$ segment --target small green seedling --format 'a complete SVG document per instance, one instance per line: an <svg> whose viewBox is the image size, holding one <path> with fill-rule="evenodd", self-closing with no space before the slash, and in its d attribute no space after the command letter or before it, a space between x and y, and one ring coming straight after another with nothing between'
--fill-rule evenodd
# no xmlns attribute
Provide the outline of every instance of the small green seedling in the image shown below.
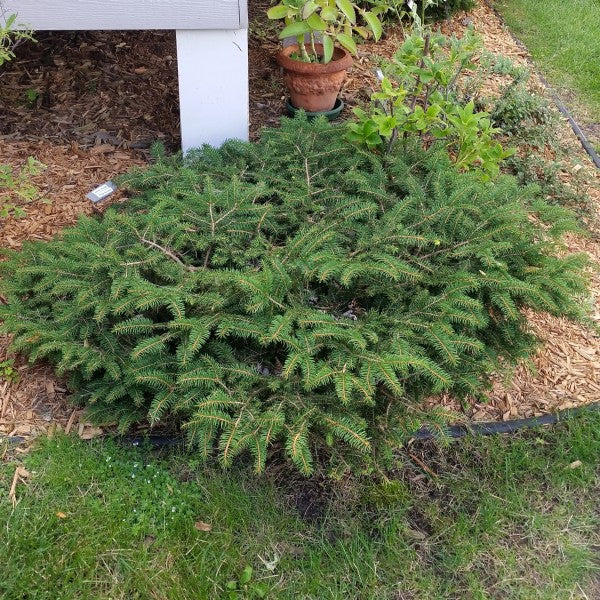
<svg viewBox="0 0 600 600"><path fill-rule="evenodd" d="M42 94L40 91L34 88L30 88L25 91L25 103L28 109L35 109Z"/></svg>
<svg viewBox="0 0 600 600"><path fill-rule="evenodd" d="M14 49L23 41L34 41L32 31L28 29L22 24L17 23L17 15L13 14L9 15L3 20L4 15L0 9L0 66L15 58Z"/></svg>
<svg viewBox="0 0 600 600"><path fill-rule="evenodd" d="M15 382L19 380L19 374L14 364L14 359L7 359L0 362L0 379L6 382L11 383Z"/></svg>
<svg viewBox="0 0 600 600"><path fill-rule="evenodd" d="M255 599L266 598L268 591L268 587L266 583L262 582L252 582L253 568L248 564L243 570L238 580L231 580L226 585L227 592L226 595L227 600L236 600L244 598Z"/></svg>

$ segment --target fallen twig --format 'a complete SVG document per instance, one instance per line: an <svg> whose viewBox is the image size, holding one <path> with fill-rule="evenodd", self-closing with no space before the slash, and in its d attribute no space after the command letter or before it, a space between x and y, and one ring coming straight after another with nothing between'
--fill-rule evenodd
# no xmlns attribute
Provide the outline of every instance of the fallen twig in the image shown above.
<svg viewBox="0 0 600 600"><path fill-rule="evenodd" d="M16 488L19 480L24 481L24 479L30 476L30 474L25 468L21 466L17 466L14 474L11 486L9 492L8 496L14 508L17 502L16 497Z"/></svg>
<svg viewBox="0 0 600 600"><path fill-rule="evenodd" d="M438 475L420 459L418 457L411 453L409 453L410 458L418 465L433 477L438 479Z"/></svg>
<svg viewBox="0 0 600 600"><path fill-rule="evenodd" d="M156 243L151 241L144 238L139 238L142 242L160 251L168 257L187 270L191 272L197 271L198 268L190 265L186 265L175 253L168 249L163 247Z"/></svg>

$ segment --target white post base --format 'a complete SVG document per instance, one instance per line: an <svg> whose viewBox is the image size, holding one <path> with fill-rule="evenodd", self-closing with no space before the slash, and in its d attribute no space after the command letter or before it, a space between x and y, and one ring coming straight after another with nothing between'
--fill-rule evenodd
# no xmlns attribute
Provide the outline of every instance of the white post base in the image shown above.
<svg viewBox="0 0 600 600"><path fill-rule="evenodd" d="M249 123L249 93L247 29L239 30L177 30L177 50L179 77L181 128L183 152L187 152L206 143L217 147L228 139L236 138L247 140Z"/></svg>

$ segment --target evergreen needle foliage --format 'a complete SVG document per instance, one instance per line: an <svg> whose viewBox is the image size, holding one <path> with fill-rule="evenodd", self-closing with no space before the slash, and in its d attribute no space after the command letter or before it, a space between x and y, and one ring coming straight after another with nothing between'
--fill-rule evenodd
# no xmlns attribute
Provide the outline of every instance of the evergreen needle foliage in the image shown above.
<svg viewBox="0 0 600 600"><path fill-rule="evenodd" d="M282 448L302 473L312 472L316 454L344 459L362 457L362 467L398 442L407 405L434 392L481 393L491 370L525 356L534 343L520 308L525 306L571 316L580 314L576 298L585 291L581 256L556 256L554 247L562 231L575 226L569 212L545 204L507 175L488 185L475 175L456 173L444 149L407 148L404 155L379 156L346 143L343 131L319 120L311 124L301 118L284 121L281 129L267 131L259 144L231 141L219 149L205 147L187 160L161 158L152 168L132 174L126 182L138 195L125 208L108 210L102 219L85 217L56 241L29 244L1 264L2 288L9 303L0 308L4 331L14 335L14 347L34 360L50 359L97 420L118 421L123 429L138 420L179 419L204 458L216 454L225 468L241 453L251 453L257 471L263 470L271 447Z"/></svg>

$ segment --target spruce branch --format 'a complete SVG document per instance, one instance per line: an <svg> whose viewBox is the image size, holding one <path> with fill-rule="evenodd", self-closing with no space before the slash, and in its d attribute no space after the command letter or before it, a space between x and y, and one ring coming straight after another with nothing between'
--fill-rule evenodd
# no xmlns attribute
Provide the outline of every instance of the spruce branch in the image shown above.
<svg viewBox="0 0 600 600"><path fill-rule="evenodd" d="M178 264L185 269L191 272L194 272L198 270L198 268L191 265L187 265L172 251L160 245L155 242L148 240L144 238L140 238L141 242L162 252L166 256Z"/></svg>

